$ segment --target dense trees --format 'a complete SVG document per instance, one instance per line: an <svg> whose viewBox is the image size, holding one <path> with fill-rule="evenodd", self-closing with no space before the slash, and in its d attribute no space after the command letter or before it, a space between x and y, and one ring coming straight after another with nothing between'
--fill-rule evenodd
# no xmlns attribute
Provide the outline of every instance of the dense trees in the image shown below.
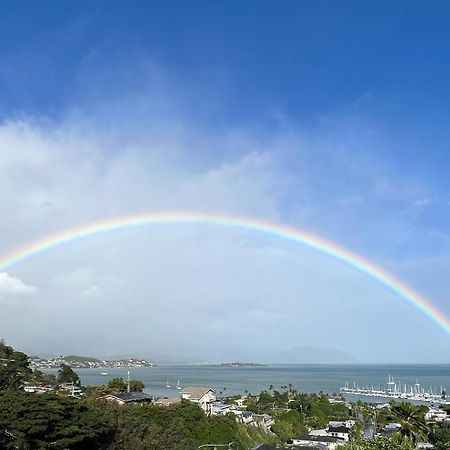
<svg viewBox="0 0 450 450"><path fill-rule="evenodd" d="M199 406L190 402L184 401L177 405L167 408L163 408L153 405L139 405L119 406L110 402L98 401L93 406L102 414L113 418L117 426L115 439L111 444L111 450L141 449L176 450L190 450L202 444L213 442L224 443L233 441L238 443L241 449L249 448L252 443L245 431L245 427L236 423L234 416L206 416Z"/></svg>
<svg viewBox="0 0 450 450"><path fill-rule="evenodd" d="M102 385L98 386L93 389L94 393L100 396L108 394L127 391L128 383L123 380L123 378L112 378L106 385ZM143 382L138 380L130 380L130 392L141 392L144 390L145 386Z"/></svg>
<svg viewBox="0 0 450 450"><path fill-rule="evenodd" d="M16 351L11 347L5 344L5 343L2 339L0 342L0 390L11 389L18 389L25 380L30 380L33 374L29 367L29 363L27 355L21 352Z"/></svg>
<svg viewBox="0 0 450 450"><path fill-rule="evenodd" d="M0 392L0 448L5 449L87 449L98 449L105 448L114 435L114 426L111 417L99 415L85 403L71 398L57 396L56 394L45 394L37 395L16 391L9 390Z"/></svg>

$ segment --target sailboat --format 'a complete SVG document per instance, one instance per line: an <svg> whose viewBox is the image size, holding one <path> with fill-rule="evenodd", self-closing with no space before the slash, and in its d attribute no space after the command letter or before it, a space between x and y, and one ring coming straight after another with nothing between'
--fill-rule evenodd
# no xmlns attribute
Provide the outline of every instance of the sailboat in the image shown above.
<svg viewBox="0 0 450 450"><path fill-rule="evenodd" d="M169 381L167 377L166 389L167 388L171 388L170 384L169 386Z"/></svg>
<svg viewBox="0 0 450 450"><path fill-rule="evenodd" d="M180 380L178 380L177 383L176 389L179 390L183 389L182 388L180 385Z"/></svg>

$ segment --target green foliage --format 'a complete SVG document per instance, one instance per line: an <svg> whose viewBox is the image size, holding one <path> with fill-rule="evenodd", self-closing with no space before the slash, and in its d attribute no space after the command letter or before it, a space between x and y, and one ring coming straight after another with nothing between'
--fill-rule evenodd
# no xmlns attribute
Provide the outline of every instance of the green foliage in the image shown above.
<svg viewBox="0 0 450 450"><path fill-rule="evenodd" d="M434 445L436 450L448 450L450 447L450 428L448 428L444 425L435 425L429 436L430 442Z"/></svg>
<svg viewBox="0 0 450 450"><path fill-rule="evenodd" d="M106 395L112 393L123 392L127 391L127 382L124 381L123 378L114 378L109 381L107 385L100 385L95 388L94 393L98 396ZM130 391L135 392L141 392L144 390L145 386L143 382L138 380L130 380Z"/></svg>
<svg viewBox="0 0 450 450"><path fill-rule="evenodd" d="M111 450L124 449L133 449L140 450L147 449L170 450L190 450L206 443L227 443L232 441L237 442L241 449L249 448L246 442L248 437L242 431L243 425L237 424L234 416L206 416L199 406L191 402L183 401L179 404L168 408L163 408L153 405L126 405L120 406L103 401L96 401L96 407L101 414L112 416L117 424L116 438L111 445Z"/></svg>
<svg viewBox="0 0 450 450"><path fill-rule="evenodd" d="M287 440L300 435L307 433L307 429L305 425L305 415L296 410L291 410L289 411L284 411L280 413L276 416L276 422L272 427L272 431L279 437L282 442L286 442Z"/></svg>
<svg viewBox="0 0 450 450"><path fill-rule="evenodd" d="M398 403L394 402L391 405L391 419L401 425L400 434L415 443L422 439L426 439L428 428L425 419L425 414L428 408L423 406L418 406L408 402L402 402Z"/></svg>
<svg viewBox="0 0 450 450"><path fill-rule="evenodd" d="M406 439L400 438L401 439L395 438L390 439L382 437L378 437L372 440L362 440L355 443L348 444L343 446L339 447L340 450L414 450L416 446Z"/></svg>
<svg viewBox="0 0 450 450"><path fill-rule="evenodd" d="M78 374L69 366L63 363L58 371L57 381L60 383L73 383L79 386L81 383Z"/></svg>
<svg viewBox="0 0 450 450"><path fill-rule="evenodd" d="M5 391L0 394L0 448L9 449L17 448L22 449L99 449L104 448L115 432L112 423L107 417L98 415L83 402L73 399L60 397L53 394L34 395L21 392Z"/></svg>
<svg viewBox="0 0 450 450"><path fill-rule="evenodd" d="M0 342L0 390L18 389L22 386L23 382L31 379L32 373L31 369L29 367L29 363L28 356L21 352L16 351L11 347L5 344L5 343L2 339Z"/></svg>

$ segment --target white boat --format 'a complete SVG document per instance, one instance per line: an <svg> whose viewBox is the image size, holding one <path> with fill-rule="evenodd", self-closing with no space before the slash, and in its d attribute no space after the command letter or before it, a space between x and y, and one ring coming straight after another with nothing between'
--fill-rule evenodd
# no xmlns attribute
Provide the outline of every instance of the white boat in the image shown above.
<svg viewBox="0 0 450 450"><path fill-rule="evenodd" d="M169 381L167 377L166 389L167 388L171 388L170 384L169 386Z"/></svg>
<svg viewBox="0 0 450 450"><path fill-rule="evenodd" d="M180 382L178 379L176 389L179 390L183 389L182 388L180 385Z"/></svg>
<svg viewBox="0 0 450 450"><path fill-rule="evenodd" d="M101 372L101 375L105 376L109 374L106 372Z"/></svg>

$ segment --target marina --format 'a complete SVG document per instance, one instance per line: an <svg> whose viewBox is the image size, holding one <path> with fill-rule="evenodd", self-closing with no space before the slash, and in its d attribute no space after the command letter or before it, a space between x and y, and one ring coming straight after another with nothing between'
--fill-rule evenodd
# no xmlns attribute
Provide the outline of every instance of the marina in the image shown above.
<svg viewBox="0 0 450 450"><path fill-rule="evenodd" d="M358 396L378 397L390 399L400 399L422 402L444 404L450 404L450 402L447 397L447 392L446 388L442 386L438 389L431 387L426 389L417 381L413 384L402 384L400 380L396 381L390 374L385 388L378 386L366 386L360 387L355 382L351 386L347 381L345 385L339 389L342 394Z"/></svg>

